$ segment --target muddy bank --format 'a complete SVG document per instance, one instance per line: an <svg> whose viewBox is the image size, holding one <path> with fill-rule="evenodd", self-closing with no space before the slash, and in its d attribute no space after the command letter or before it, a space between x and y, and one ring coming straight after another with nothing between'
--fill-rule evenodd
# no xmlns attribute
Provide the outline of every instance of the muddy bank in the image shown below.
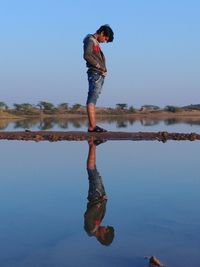
<svg viewBox="0 0 200 267"><path fill-rule="evenodd" d="M44 141L48 141L52 142L57 141L80 141L89 140L92 138L95 140L131 140L135 141L144 140L153 140L165 142L168 140L173 140L180 141L187 140L191 141L200 140L200 134L194 133L180 133L158 132L117 132L95 133L91 133L75 131L60 132L58 131L22 131L20 132L0 132L0 140L14 140L37 141L35 142Z"/></svg>

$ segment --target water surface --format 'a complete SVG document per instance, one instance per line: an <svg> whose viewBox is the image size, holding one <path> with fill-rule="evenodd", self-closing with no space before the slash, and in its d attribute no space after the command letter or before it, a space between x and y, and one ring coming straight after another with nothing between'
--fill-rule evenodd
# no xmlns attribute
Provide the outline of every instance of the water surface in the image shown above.
<svg viewBox="0 0 200 267"><path fill-rule="evenodd" d="M146 118L136 119L132 118L118 117L109 117L105 118L98 118L98 124L103 127L111 131L153 131L188 132L196 132L200 131L200 120L198 117L184 118L172 118L163 120ZM34 131L43 130L73 131L87 131L88 125L87 118L79 119L64 119L48 118L40 120L36 118L34 119L29 119L13 121L3 120L0 121L0 131L19 131L27 129Z"/></svg>
<svg viewBox="0 0 200 267"><path fill-rule="evenodd" d="M6 267L45 266L88 266L120 266L141 267L148 266L145 256L155 255L166 265L172 267L198 267L200 260L199 252L200 240L200 215L199 208L200 196L199 192L200 180L198 168L200 143L187 141L178 142L174 141L169 141L164 144L156 141L110 141L96 147L96 167L102 178L103 184L108 198L105 215L100 226L112 226L114 230L114 239L109 246L102 245L94 235L89 236L84 227L84 215L87 209L87 200L89 185L87 169L87 162L89 151L88 142L59 142L53 143L45 142L1 141L1 163L0 212L1 216L0 225L0 266Z"/></svg>

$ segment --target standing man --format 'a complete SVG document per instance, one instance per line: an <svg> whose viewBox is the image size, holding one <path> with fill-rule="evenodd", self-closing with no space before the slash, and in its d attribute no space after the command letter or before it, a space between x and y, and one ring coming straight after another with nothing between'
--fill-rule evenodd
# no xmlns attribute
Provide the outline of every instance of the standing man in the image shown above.
<svg viewBox="0 0 200 267"><path fill-rule="evenodd" d="M100 47L100 43L112 42L114 38L114 33L108 24L102 26L93 34L89 34L85 37L84 41L84 58L86 61L86 65L88 69L87 73L88 77L89 87L87 101L87 109L88 119L89 123L88 132L106 132L106 130L96 125L96 114L95 112L97 99L101 91L104 81L104 79L107 73L105 58L103 53Z"/></svg>

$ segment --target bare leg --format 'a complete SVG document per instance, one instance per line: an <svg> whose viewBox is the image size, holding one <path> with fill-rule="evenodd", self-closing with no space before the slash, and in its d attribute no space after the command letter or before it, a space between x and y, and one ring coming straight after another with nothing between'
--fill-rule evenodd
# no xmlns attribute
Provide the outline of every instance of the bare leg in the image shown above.
<svg viewBox="0 0 200 267"><path fill-rule="evenodd" d="M91 130L93 130L96 126L96 115L95 111L96 113L96 108L94 104L93 103L89 103L87 106L87 110L89 125L88 129Z"/></svg>

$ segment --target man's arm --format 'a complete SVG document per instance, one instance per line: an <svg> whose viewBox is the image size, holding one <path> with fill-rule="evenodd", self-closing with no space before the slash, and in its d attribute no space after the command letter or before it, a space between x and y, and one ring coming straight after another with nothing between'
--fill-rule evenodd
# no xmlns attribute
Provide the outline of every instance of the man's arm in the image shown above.
<svg viewBox="0 0 200 267"><path fill-rule="evenodd" d="M95 57L93 55L93 49L94 43L92 41L88 41L86 45L85 43L84 50L84 54L83 56L86 61L94 67L98 69L100 69L100 65L97 61Z"/></svg>

